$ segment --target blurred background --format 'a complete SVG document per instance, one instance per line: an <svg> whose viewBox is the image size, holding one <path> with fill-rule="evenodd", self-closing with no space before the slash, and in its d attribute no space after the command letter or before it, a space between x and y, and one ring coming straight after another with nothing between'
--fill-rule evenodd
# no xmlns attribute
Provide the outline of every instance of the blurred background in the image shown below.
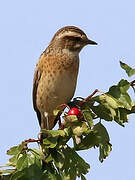
<svg viewBox="0 0 135 180"><path fill-rule="evenodd" d="M55 32L60 28L66 25L74 25L80 27L89 37L98 43L98 46L88 46L84 48L80 54L80 68L78 82L75 96L87 97L96 89L106 92L111 85L116 84L122 77L132 82L133 78L128 78L124 71L120 68L119 61L121 60L135 68L135 0L115 0L111 1L105 0L100 1L98 0L93 1L89 0L82 1L72 0L65 1L59 0L55 1L49 0L44 1L26 0L21 1L15 0L10 1L5 0L0 2L0 105L0 117L1 121L0 128L0 165L4 164L9 159L5 152L12 146L17 145L23 140L31 138L36 138L39 131L39 127L35 112L33 111L32 102L32 86L34 69L40 55L47 46ZM103 122L109 133L113 149L109 157L101 164L98 159L98 149L92 149L81 152L82 157L92 166L86 177L88 179L92 179L97 180L101 179L108 180L120 179L124 180L131 179L135 179L134 172L135 168L134 164L135 160L134 154L135 150L135 116L130 116L129 123L123 128L115 123L111 123Z"/></svg>

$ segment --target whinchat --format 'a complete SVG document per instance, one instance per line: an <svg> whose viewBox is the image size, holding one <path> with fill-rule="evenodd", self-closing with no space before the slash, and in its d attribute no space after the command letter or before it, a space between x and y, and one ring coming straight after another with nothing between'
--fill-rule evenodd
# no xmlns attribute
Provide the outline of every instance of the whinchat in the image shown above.
<svg viewBox="0 0 135 180"><path fill-rule="evenodd" d="M55 109L61 104L65 104L69 103L73 96L76 88L76 84L77 80L79 65L79 53L83 47L89 44L96 45L97 43L89 39L83 31L77 27L73 26L66 26L57 31L50 43L46 49L41 55L37 64L34 75L33 90L33 102L34 110L36 111L39 122L41 129L50 129L54 128L56 116L54 116L53 111Z"/></svg>

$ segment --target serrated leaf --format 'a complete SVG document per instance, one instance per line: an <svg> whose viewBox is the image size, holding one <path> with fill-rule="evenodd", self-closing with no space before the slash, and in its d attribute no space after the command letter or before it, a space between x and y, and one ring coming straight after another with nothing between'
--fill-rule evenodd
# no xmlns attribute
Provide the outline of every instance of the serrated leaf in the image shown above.
<svg viewBox="0 0 135 180"><path fill-rule="evenodd" d="M57 146L57 142L58 138L57 136L55 137L51 137L44 139L43 144L48 148L53 148Z"/></svg>
<svg viewBox="0 0 135 180"><path fill-rule="evenodd" d="M89 168L90 168L90 165L83 160L74 150L68 147L67 148L63 150L63 151L65 158L63 169L66 175L69 175L69 177L73 177L73 179L76 178L77 175L78 177L82 174L86 174L87 173Z"/></svg>
<svg viewBox="0 0 135 180"><path fill-rule="evenodd" d="M35 156L32 155L34 154L30 154L26 153L28 154L24 154L18 159L16 167L18 171L19 169L19 171L25 168L27 168L33 164L35 163Z"/></svg>
<svg viewBox="0 0 135 180"><path fill-rule="evenodd" d="M88 129L88 125L87 127L86 122L82 122L84 121L81 122L76 125L73 125L71 128L73 132L74 135L81 136L81 135L86 133Z"/></svg>
<svg viewBox="0 0 135 180"><path fill-rule="evenodd" d="M51 155L54 160L54 162L57 168L61 169L63 166L64 165L64 161L65 157L63 153L59 151L53 150L53 154L52 152Z"/></svg>
<svg viewBox="0 0 135 180"><path fill-rule="evenodd" d="M27 150L32 153L34 155L39 157L40 156L44 155L42 151L39 149L33 148L31 149L31 148Z"/></svg>
<svg viewBox="0 0 135 180"><path fill-rule="evenodd" d="M128 88L129 90L130 84L127 80L122 79L118 84L118 88L119 86L122 93L123 93L127 92Z"/></svg>
<svg viewBox="0 0 135 180"><path fill-rule="evenodd" d="M65 131L63 130L45 130L45 129L40 132L47 134L49 136L54 137L61 136L65 136Z"/></svg>
<svg viewBox="0 0 135 180"><path fill-rule="evenodd" d="M112 145L109 143L100 143L99 147L100 151L100 155L99 158L100 162L103 162L104 158L105 160L108 155L109 157L110 152L112 149Z"/></svg>
<svg viewBox="0 0 135 180"><path fill-rule="evenodd" d="M10 180L38 180L36 179L40 180L44 180L46 176L44 175L42 171L37 165L34 164L30 166L31 167L26 168L21 171L15 171L17 172L12 175ZM47 176L48 180L50 180L52 179L49 179Z"/></svg>
<svg viewBox="0 0 135 180"><path fill-rule="evenodd" d="M105 127L99 122L100 123L95 124L93 129L96 130L99 135L100 137L101 135L101 141L104 142L109 142L110 140L109 135Z"/></svg>
<svg viewBox="0 0 135 180"><path fill-rule="evenodd" d="M88 109L83 110L83 115L86 122L88 122L88 124L90 128L93 127L93 122L92 115L90 109L86 108Z"/></svg>
<svg viewBox="0 0 135 180"><path fill-rule="evenodd" d="M123 79L117 84L119 85L115 85L111 87L110 88L108 94L109 94L118 100L119 102L122 106L120 107L125 108L129 110L130 110L132 106L131 105L131 99L128 93L127 92L128 88L129 90L130 84L127 80L123 80Z"/></svg>
<svg viewBox="0 0 135 180"><path fill-rule="evenodd" d="M7 152L8 155L16 155L21 151L18 150L18 146L13 146L15 147L11 147Z"/></svg>
<svg viewBox="0 0 135 180"><path fill-rule="evenodd" d="M11 166L15 167L19 156L18 155L14 155L16 156L11 157L7 163L6 162L5 166Z"/></svg>
<svg viewBox="0 0 135 180"><path fill-rule="evenodd" d="M59 169L58 171L56 170L54 165L52 164L54 163L46 163L48 164L44 164L45 168L44 172L43 173L45 176L43 180L47 180L45 179L50 180L62 180L62 179L60 175L61 174L58 174Z"/></svg>
<svg viewBox="0 0 135 180"><path fill-rule="evenodd" d="M27 154L22 155L19 159L18 159L16 167L18 170L21 170L27 167L28 167L28 159Z"/></svg>
<svg viewBox="0 0 135 180"><path fill-rule="evenodd" d="M94 104L91 108L96 115L102 119L103 119L107 121L117 120L121 120L118 113L119 113L119 109L121 109L125 107L120 101L111 95L110 94L110 90L109 93L94 97L93 99L100 104L94 106ZM115 92L111 90L113 93ZM117 89L116 87L115 91ZM122 99L122 96L121 97Z"/></svg>
<svg viewBox="0 0 135 180"><path fill-rule="evenodd" d="M86 180L85 176L81 174L81 180Z"/></svg>
<svg viewBox="0 0 135 180"><path fill-rule="evenodd" d="M46 162L48 163L52 161L53 161L52 155L50 153L45 159Z"/></svg>
<svg viewBox="0 0 135 180"><path fill-rule="evenodd" d="M112 145L108 142L110 141L109 135L105 127L99 122L100 123L98 123L94 126L94 130L96 130L98 134L101 138L100 140L99 147L100 152L99 159L102 163L103 161L109 154L112 149Z"/></svg>
<svg viewBox="0 0 135 180"><path fill-rule="evenodd" d="M107 121L112 121L114 117L114 113L112 116L112 112L113 112L115 111L110 111L110 109L107 109L104 105L100 104L99 105L91 107L91 108L96 115L102 119L106 120Z"/></svg>
<svg viewBox="0 0 135 180"><path fill-rule="evenodd" d="M83 130L81 126L74 126L72 127L73 133L74 135L81 136L83 132Z"/></svg>
<svg viewBox="0 0 135 180"><path fill-rule="evenodd" d="M68 142L72 135L72 131L70 127L66 128L64 128L65 136L64 137L60 136L58 142L58 146L59 148L66 144Z"/></svg>
<svg viewBox="0 0 135 180"><path fill-rule="evenodd" d="M123 107L124 106L120 103L119 102L117 99L112 96L108 94L103 94L99 96L97 96L93 99L99 103L103 104L105 107L109 109L109 108L116 109L119 107Z"/></svg>
<svg viewBox="0 0 135 180"><path fill-rule="evenodd" d="M120 60L120 65L126 72L129 77L130 77L135 74L135 68L131 68L130 66L126 64L121 61Z"/></svg>
<svg viewBox="0 0 135 180"><path fill-rule="evenodd" d="M80 150L85 150L95 146L99 144L100 140L100 136L98 135L96 131L92 130L90 130L88 134L84 137L81 139L81 143L79 144L75 144L75 148L77 151Z"/></svg>
<svg viewBox="0 0 135 180"><path fill-rule="evenodd" d="M79 120L76 115L67 115L69 116L64 116L64 121L65 119L66 123L75 123L79 122Z"/></svg>
<svg viewBox="0 0 135 180"><path fill-rule="evenodd" d="M24 145L27 143L23 142L19 145L17 146L15 146L10 148L7 152L8 155L16 155L20 153L22 153L20 152L24 149Z"/></svg>
<svg viewBox="0 0 135 180"><path fill-rule="evenodd" d="M25 175L25 172L24 171L16 171L15 173L13 173L13 175L11 176L10 180L23 180L24 177L23 177ZM26 180L25 178L24 180ZM28 180L29 180L29 177ZM26 178L26 177L25 177Z"/></svg>
<svg viewBox="0 0 135 180"><path fill-rule="evenodd" d="M123 108L119 108L117 111L117 114L114 119L117 123L123 127L124 127L124 123L129 121L128 120L127 110Z"/></svg>
<svg viewBox="0 0 135 180"><path fill-rule="evenodd" d="M30 152L32 157L33 157L33 161L34 163L32 164L35 164L39 166L40 167L42 167L42 159L45 159L45 154L40 150L42 149L38 149L32 148L33 149L28 149L28 152Z"/></svg>

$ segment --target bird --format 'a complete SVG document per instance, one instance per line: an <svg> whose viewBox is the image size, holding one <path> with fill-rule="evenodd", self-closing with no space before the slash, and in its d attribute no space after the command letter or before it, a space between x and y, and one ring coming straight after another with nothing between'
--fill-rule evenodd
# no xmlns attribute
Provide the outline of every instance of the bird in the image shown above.
<svg viewBox="0 0 135 180"><path fill-rule="evenodd" d="M53 129L56 123L56 117L53 112L60 104L68 104L74 95L76 87L79 67L79 54L83 47L89 44L92 45L98 45L95 41L88 39L87 35L79 28L75 26L65 26L58 30L50 42L48 46L40 56L37 64L35 69L33 83L33 107L36 112L39 123L41 129L45 129L49 130Z"/></svg>

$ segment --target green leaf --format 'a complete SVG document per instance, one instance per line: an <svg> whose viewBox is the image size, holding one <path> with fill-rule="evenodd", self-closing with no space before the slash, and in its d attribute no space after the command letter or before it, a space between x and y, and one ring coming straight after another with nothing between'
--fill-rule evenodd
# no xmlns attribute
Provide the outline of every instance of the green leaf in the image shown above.
<svg viewBox="0 0 135 180"><path fill-rule="evenodd" d="M81 136L83 134L83 130L81 126L74 126L72 127L73 133L74 135Z"/></svg>
<svg viewBox="0 0 135 180"><path fill-rule="evenodd" d="M8 155L16 155L21 151L18 150L18 146L13 146L15 147L11 147L7 152Z"/></svg>
<svg viewBox="0 0 135 180"><path fill-rule="evenodd" d="M109 143L100 143L99 147L100 151L100 155L99 158L100 162L103 162L104 159L106 159L107 155L108 157L112 149L112 145Z"/></svg>
<svg viewBox="0 0 135 180"><path fill-rule="evenodd" d="M8 155L16 155L20 153L21 153L22 149L23 150L26 143L27 142L22 142L20 145L11 147L7 152Z"/></svg>
<svg viewBox="0 0 135 180"><path fill-rule="evenodd" d="M99 159L102 163L103 161L109 154L112 149L112 145L109 143L110 139L107 131L105 127L99 122L100 123L97 123L94 127L94 131L95 129L100 137L101 137L99 145L100 153Z"/></svg>
<svg viewBox="0 0 135 180"><path fill-rule="evenodd" d="M26 168L21 171L15 171L17 172L12 175L10 180L44 180L46 176L44 175L42 171L37 165L34 164L30 166L31 167ZM50 179L48 178L48 180L52 180Z"/></svg>
<svg viewBox="0 0 135 180"><path fill-rule="evenodd" d="M100 137L97 133L97 132L93 130L89 130L88 134L86 136L82 137L81 142L82 143L76 144L75 145L75 149L78 150L85 150L98 145L100 141Z"/></svg>
<svg viewBox="0 0 135 180"><path fill-rule="evenodd" d="M66 123L78 123L79 121L79 120L76 115L67 115L69 116L64 116L64 119Z"/></svg>
<svg viewBox="0 0 135 180"><path fill-rule="evenodd" d="M46 138L44 139L43 144L48 148L53 148L57 146L57 145L60 141L60 139L64 139L65 136L65 140L67 140L68 132L67 128L63 129L65 130L41 130L43 131L41 132L46 134Z"/></svg>
<svg viewBox="0 0 135 180"><path fill-rule="evenodd" d="M44 129L40 132L47 134L50 138L51 137L64 136L65 136L65 131L63 130L48 130Z"/></svg>
<svg viewBox="0 0 135 180"><path fill-rule="evenodd" d="M46 163L48 163L52 161L53 161L53 159L51 154L49 154L45 159Z"/></svg>
<svg viewBox="0 0 135 180"><path fill-rule="evenodd" d="M74 135L81 136L83 134L87 133L88 129L88 124L87 126L86 122L83 121L77 124L78 125L73 125L71 128L73 132Z"/></svg>
<svg viewBox="0 0 135 180"><path fill-rule="evenodd" d="M42 151L41 149L37 149L33 148L34 149L28 149L28 152L30 152L32 157L33 157L33 160L34 164L39 165L37 166L42 167L42 159L45 159L45 155Z"/></svg>
<svg viewBox="0 0 135 180"><path fill-rule="evenodd" d="M64 161L65 157L63 153L59 151L56 151L54 148L53 151L51 154L51 155L54 160L54 164L55 162L56 167L61 169L63 166L64 165Z"/></svg>
<svg viewBox="0 0 135 180"><path fill-rule="evenodd" d="M16 167L18 170L21 170L27 167L28 167L28 159L27 154L22 155L19 159L18 159Z"/></svg>
<svg viewBox="0 0 135 180"><path fill-rule="evenodd" d="M7 163L6 162L5 166L11 166L15 167L16 166L19 155L14 155L16 156L11 157Z"/></svg>
<svg viewBox="0 0 135 180"><path fill-rule="evenodd" d="M99 96L94 97L93 100L94 100L98 103L100 104L91 106L91 108L96 115L102 119L106 120L107 121L117 120L120 118L116 116L120 115L118 113L120 108L124 108L123 102L122 104L118 99L117 99L111 95L109 94L110 92L109 90L109 93L105 94L103 94ZM114 94L114 91L113 92Z"/></svg>
<svg viewBox="0 0 135 180"><path fill-rule="evenodd" d="M130 110L132 106L131 103L131 99L128 93L127 92L128 88L129 90L130 84L127 80L123 80L123 79L117 84L119 85L115 85L111 87L110 88L108 94L109 94L118 100L118 101L121 105L122 108L125 108Z"/></svg>
<svg viewBox="0 0 135 180"><path fill-rule="evenodd" d="M44 156L43 152L39 149L34 148L30 149L32 148L28 149L28 151L32 153L34 155L39 157L40 156Z"/></svg>
<svg viewBox="0 0 135 180"><path fill-rule="evenodd" d="M62 180L62 177L61 179L59 172L61 171L57 169L56 171L56 166L55 168L54 163L46 163L44 162L43 166L44 164L44 172L43 173L45 174L45 178L43 179L52 180Z"/></svg>
<svg viewBox="0 0 135 180"><path fill-rule="evenodd" d="M70 127L66 128L64 128L65 136L64 137L60 136L58 140L58 145L57 145L59 148L66 144L68 142L72 135L72 131Z"/></svg>
<svg viewBox="0 0 135 180"><path fill-rule="evenodd" d="M135 113L135 107L134 105L129 113L128 111L129 114L134 113Z"/></svg>
<svg viewBox="0 0 135 180"><path fill-rule="evenodd" d="M81 180L86 180L85 176L81 174Z"/></svg>
<svg viewBox="0 0 135 180"><path fill-rule="evenodd" d="M11 166L15 167L17 163L20 156L20 155L24 149L24 147L26 143L27 142L22 142L19 146L15 146L9 149L7 152L8 155L14 155L14 156L10 158L8 163L6 163L6 166Z"/></svg>
<svg viewBox="0 0 135 180"><path fill-rule="evenodd" d="M102 94L102 95L94 97L94 100L99 103L103 104L106 108L111 109L109 108L116 109L119 107L123 107L124 106L120 103L119 102L118 100L109 94Z"/></svg>
<svg viewBox="0 0 135 180"><path fill-rule="evenodd" d="M91 108L87 108L86 110L86 107L83 111L83 115L86 122L88 122L88 124L90 128L93 127L93 122L92 115L90 109Z"/></svg>
<svg viewBox="0 0 135 180"><path fill-rule="evenodd" d="M43 140L43 144L48 148L53 148L57 146L57 142L58 138L57 136L55 137L50 137Z"/></svg>
<svg viewBox="0 0 135 180"><path fill-rule="evenodd" d="M118 84L118 86L120 89L122 93L123 93L127 92L130 86L130 83L126 80L122 79Z"/></svg>
<svg viewBox="0 0 135 180"><path fill-rule="evenodd" d="M17 164L16 166L17 170L21 170L25 168L27 168L33 164L35 163L35 156L32 154L27 154L29 153L25 154L21 154L23 155L18 159Z"/></svg>
<svg viewBox="0 0 135 180"><path fill-rule="evenodd" d="M135 74L135 67L134 69L129 66L121 61L120 60L120 65L126 72L129 77L130 77Z"/></svg>
<svg viewBox="0 0 135 180"><path fill-rule="evenodd" d="M124 127L124 123L129 121L128 120L127 110L123 108L119 108L117 111L117 114L114 119L118 124Z"/></svg>
<svg viewBox="0 0 135 180"><path fill-rule="evenodd" d="M114 117L115 113L115 112L112 108L112 112L110 107L108 110L104 105L100 104L99 105L91 107L91 108L96 115L102 119L106 120L107 121L112 121Z"/></svg>
<svg viewBox="0 0 135 180"><path fill-rule="evenodd" d="M84 161L74 150L68 147L65 150L64 148L62 152L64 153L65 158L64 165L62 169L64 170L65 175L70 177L72 179L76 179L76 176L80 177L81 174L85 174L88 173L88 169L90 168L89 164Z"/></svg>

